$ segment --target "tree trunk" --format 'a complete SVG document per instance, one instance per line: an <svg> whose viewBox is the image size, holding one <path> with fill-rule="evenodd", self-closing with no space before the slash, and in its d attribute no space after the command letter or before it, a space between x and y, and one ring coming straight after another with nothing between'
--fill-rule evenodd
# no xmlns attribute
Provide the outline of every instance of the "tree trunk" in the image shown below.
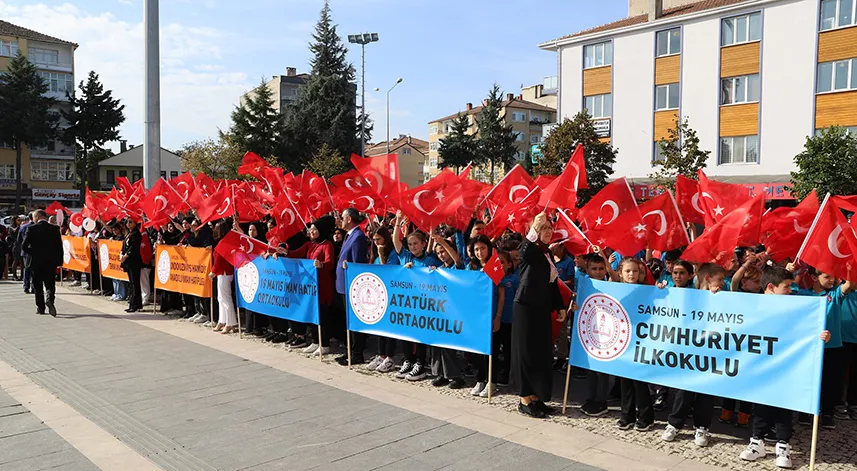
<svg viewBox="0 0 857 471"><path fill-rule="evenodd" d="M22 143L16 139L16 181L15 204L15 212L22 214L21 208L22 188Z"/></svg>
<svg viewBox="0 0 857 471"><path fill-rule="evenodd" d="M76 171L80 178L80 189L79 202L81 207L83 207L85 203L85 192L87 185L86 177L87 171L88 154L87 150L84 146L82 149L83 156L82 157L81 163L76 163Z"/></svg>
<svg viewBox="0 0 857 471"><path fill-rule="evenodd" d="M491 159L490 162L490 176L491 184L493 185L495 182L495 176L494 169L495 163L493 159Z"/></svg>

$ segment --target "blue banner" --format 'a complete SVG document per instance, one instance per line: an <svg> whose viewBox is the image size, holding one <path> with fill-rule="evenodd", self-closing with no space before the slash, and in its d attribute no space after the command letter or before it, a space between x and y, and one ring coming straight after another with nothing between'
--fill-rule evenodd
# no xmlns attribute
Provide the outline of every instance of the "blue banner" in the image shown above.
<svg viewBox="0 0 857 471"><path fill-rule="evenodd" d="M722 292L715 294L703 290L671 288L661 290L655 287L597 281L586 278L579 283L577 299L579 310L574 317L570 361L572 365L613 375L710 395L769 405L812 414L818 413L824 343L819 338L825 326L825 298Z"/></svg>
<svg viewBox="0 0 857 471"><path fill-rule="evenodd" d="M311 260L292 259L280 257L279 259L257 257L254 261L243 266L235 272L235 280L237 287L237 306L266 315L304 323L319 324L319 294L317 270Z"/></svg>
<svg viewBox="0 0 857 471"><path fill-rule="evenodd" d="M346 288L348 323L349 330L475 353L491 354L492 320L492 281L481 271L411 268L389 265L348 264L346 271Z"/></svg>

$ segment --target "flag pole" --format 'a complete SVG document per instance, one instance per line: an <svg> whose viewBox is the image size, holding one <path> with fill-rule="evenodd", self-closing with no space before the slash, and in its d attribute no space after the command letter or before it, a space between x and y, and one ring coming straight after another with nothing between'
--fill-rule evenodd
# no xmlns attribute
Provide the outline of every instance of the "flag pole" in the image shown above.
<svg viewBox="0 0 857 471"><path fill-rule="evenodd" d="M811 444L810 461L809 471L814 471L815 467L816 454L817 450L818 429L819 423L819 415L816 413L813 420L813 428Z"/></svg>
<svg viewBox="0 0 857 471"><path fill-rule="evenodd" d="M563 401L562 410L562 414L565 415L566 411L568 395L569 388L570 382L571 370L572 368L570 364L566 367L567 373L565 383L565 387Z"/></svg>

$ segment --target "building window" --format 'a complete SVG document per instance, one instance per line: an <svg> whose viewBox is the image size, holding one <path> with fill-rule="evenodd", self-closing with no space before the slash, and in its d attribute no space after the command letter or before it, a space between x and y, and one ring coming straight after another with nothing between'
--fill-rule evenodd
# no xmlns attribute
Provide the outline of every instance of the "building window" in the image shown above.
<svg viewBox="0 0 857 471"><path fill-rule="evenodd" d="M160 177L164 179L166 179L166 171L161 171L160 173Z"/></svg>
<svg viewBox="0 0 857 471"><path fill-rule="evenodd" d="M438 142L436 141L432 142L431 142L429 147L430 149L430 151L437 151L438 149Z"/></svg>
<svg viewBox="0 0 857 471"><path fill-rule="evenodd" d="M530 143L533 144L539 144L541 141L541 136L537 134L531 134L530 137Z"/></svg>
<svg viewBox="0 0 857 471"><path fill-rule="evenodd" d="M840 27L850 26L855 23L855 8L857 8L857 2L850 0L823 0L821 4L821 15L820 28L822 31Z"/></svg>
<svg viewBox="0 0 857 471"><path fill-rule="evenodd" d="M656 110L678 109L680 100L679 86L678 83L656 86Z"/></svg>
<svg viewBox="0 0 857 471"><path fill-rule="evenodd" d="M28 57L33 63L40 64L59 64L59 51L55 50L36 48L30 47L32 48L28 48Z"/></svg>
<svg viewBox="0 0 857 471"><path fill-rule="evenodd" d="M436 158L433 158L429 160L429 167L432 168L436 168L437 166L437 162L438 162Z"/></svg>
<svg viewBox="0 0 857 471"><path fill-rule="evenodd" d="M680 54L681 50L681 28L676 28L670 30L658 32L656 36L656 55L659 57L669 55Z"/></svg>
<svg viewBox="0 0 857 471"><path fill-rule="evenodd" d="M612 112L612 94L605 94L603 95L599 95L584 97L584 108L588 110L590 114L593 118L603 118L610 117Z"/></svg>
<svg viewBox="0 0 857 471"><path fill-rule="evenodd" d="M127 178L127 171L125 170L120 170L119 172L119 176Z"/></svg>
<svg viewBox="0 0 857 471"><path fill-rule="evenodd" d="M170 177L171 179L179 177L178 176L178 171L170 171Z"/></svg>
<svg viewBox="0 0 857 471"><path fill-rule="evenodd" d="M438 125L436 124L432 124L430 127L430 134L435 135L438 133Z"/></svg>
<svg viewBox="0 0 857 471"><path fill-rule="evenodd" d="M133 170L132 173L132 177L131 181L134 182L135 182L141 179L142 177L142 172L139 170Z"/></svg>
<svg viewBox="0 0 857 471"><path fill-rule="evenodd" d="M15 164L0 164L0 179L9 179L16 180Z"/></svg>
<svg viewBox="0 0 857 471"><path fill-rule="evenodd" d="M584 68L590 68L611 65L612 63L612 42L607 42L590 45L584 47Z"/></svg>
<svg viewBox="0 0 857 471"><path fill-rule="evenodd" d="M654 152L653 163L656 164L663 164L665 161L665 156L664 156L659 142L655 142L654 145Z"/></svg>
<svg viewBox="0 0 857 471"><path fill-rule="evenodd" d="M523 161L526 157L526 153L521 151L517 151L515 157L517 161Z"/></svg>
<svg viewBox="0 0 857 471"><path fill-rule="evenodd" d="M6 41L0 40L0 56L13 57L17 56L18 50L18 46L17 41Z"/></svg>
<svg viewBox="0 0 857 471"><path fill-rule="evenodd" d="M524 112L516 111L512 113L512 120L516 122L524 122L527 120L526 116L526 112Z"/></svg>
<svg viewBox="0 0 857 471"><path fill-rule="evenodd" d="M822 63L818 65L818 80L817 91L820 93L825 92L857 89L857 58L854 59Z"/></svg>
<svg viewBox="0 0 857 471"><path fill-rule="evenodd" d="M72 181L74 177L73 167L73 163L69 162L43 161L31 161L31 179L39 181Z"/></svg>
<svg viewBox="0 0 857 471"><path fill-rule="evenodd" d="M72 74L48 72L40 72L39 74L47 84L50 92L72 92L74 88L73 78Z"/></svg>
<svg viewBox="0 0 857 471"><path fill-rule="evenodd" d="M115 171L113 170L106 170L106 183L110 184L114 184L115 182Z"/></svg>
<svg viewBox="0 0 857 471"><path fill-rule="evenodd" d="M453 125L452 121L447 121L443 123L443 133L446 134L450 133L452 130Z"/></svg>
<svg viewBox="0 0 857 471"><path fill-rule="evenodd" d="M13 142L12 141L8 141L0 140L0 148L16 149L14 148L16 148Z"/></svg>
<svg viewBox="0 0 857 471"><path fill-rule="evenodd" d="M405 148L402 150L402 154L405 155L411 155L411 151L412 152L410 148Z"/></svg>
<svg viewBox="0 0 857 471"><path fill-rule="evenodd" d="M761 13L753 13L753 14L723 19L722 22L721 41L721 45L725 46L761 40Z"/></svg>
<svg viewBox="0 0 857 471"><path fill-rule="evenodd" d="M523 142L525 137L523 132L522 132L516 131L518 132L514 132L515 140L517 142Z"/></svg>
<svg viewBox="0 0 857 471"><path fill-rule="evenodd" d="M853 135L857 136L857 126L852 126L848 127L844 127L846 135ZM815 136L820 136L825 129L828 129L826 128L815 129Z"/></svg>
<svg viewBox="0 0 857 471"><path fill-rule="evenodd" d="M760 79L758 74L753 75L721 79L721 105L754 102L758 102L760 95Z"/></svg>
<svg viewBox="0 0 857 471"><path fill-rule="evenodd" d="M758 135L751 136L727 137L721 137L720 154L720 164L758 163Z"/></svg>

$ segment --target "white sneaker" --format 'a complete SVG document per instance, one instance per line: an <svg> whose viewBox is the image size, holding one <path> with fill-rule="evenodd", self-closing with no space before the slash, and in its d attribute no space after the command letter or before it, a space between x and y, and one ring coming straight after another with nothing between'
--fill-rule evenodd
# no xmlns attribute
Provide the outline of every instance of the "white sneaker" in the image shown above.
<svg viewBox="0 0 857 471"><path fill-rule="evenodd" d="M316 352L319 348L319 344L313 343L312 343L301 351L302 353L307 354L312 354Z"/></svg>
<svg viewBox="0 0 857 471"><path fill-rule="evenodd" d="M471 397L472 396L479 396L482 392L482 391L486 389L486 383L484 382L477 382L473 388L470 392Z"/></svg>
<svg viewBox="0 0 857 471"><path fill-rule="evenodd" d="M412 368L413 364L408 360L404 360L399 370L396 374L395 376L400 379L404 379L408 374Z"/></svg>
<svg viewBox="0 0 857 471"><path fill-rule="evenodd" d="M494 387L491 383L488 383L479 394L479 397L486 398L488 397L489 390L490 390L492 397L496 395L497 389L498 388Z"/></svg>
<svg viewBox="0 0 857 471"><path fill-rule="evenodd" d="M668 424L665 429L661 436L662 440L665 441L670 442L674 441L678 433L678 429L673 426Z"/></svg>
<svg viewBox="0 0 857 471"><path fill-rule="evenodd" d="M386 373L394 369L394 363L393 359L388 357L389 358L384 359L380 365L374 370L377 372L382 373Z"/></svg>
<svg viewBox="0 0 857 471"><path fill-rule="evenodd" d="M707 447L709 443L710 437L710 433L708 429L703 427L697 427L695 431L694 441L697 446L703 447Z"/></svg>
<svg viewBox="0 0 857 471"><path fill-rule="evenodd" d="M195 323L201 316L201 314L195 314L195 315L185 320L188 322Z"/></svg>
<svg viewBox="0 0 857 471"><path fill-rule="evenodd" d="M776 459L775 463L777 467L782 468L792 468L792 462L790 458L790 448L789 444L785 443L777 443L776 448Z"/></svg>
<svg viewBox="0 0 857 471"><path fill-rule="evenodd" d="M751 438L749 444L746 449L741 452L739 456L741 460L749 461L753 462L766 456L766 452L765 448L764 441L753 438Z"/></svg>
<svg viewBox="0 0 857 471"><path fill-rule="evenodd" d="M312 352L310 356L311 357L317 357L321 355L326 355L330 353L330 348L328 347L321 347Z"/></svg>
<svg viewBox="0 0 857 471"><path fill-rule="evenodd" d="M381 357L380 355L376 356L375 356L365 368L370 371L375 371L380 364L384 361Z"/></svg>
<svg viewBox="0 0 857 471"><path fill-rule="evenodd" d="M209 321L209 317L202 314L200 314L198 318L196 320L192 321L197 324L201 324Z"/></svg>
<svg viewBox="0 0 857 471"><path fill-rule="evenodd" d="M203 325L205 327L213 327L217 324L210 321L206 321Z"/></svg>

